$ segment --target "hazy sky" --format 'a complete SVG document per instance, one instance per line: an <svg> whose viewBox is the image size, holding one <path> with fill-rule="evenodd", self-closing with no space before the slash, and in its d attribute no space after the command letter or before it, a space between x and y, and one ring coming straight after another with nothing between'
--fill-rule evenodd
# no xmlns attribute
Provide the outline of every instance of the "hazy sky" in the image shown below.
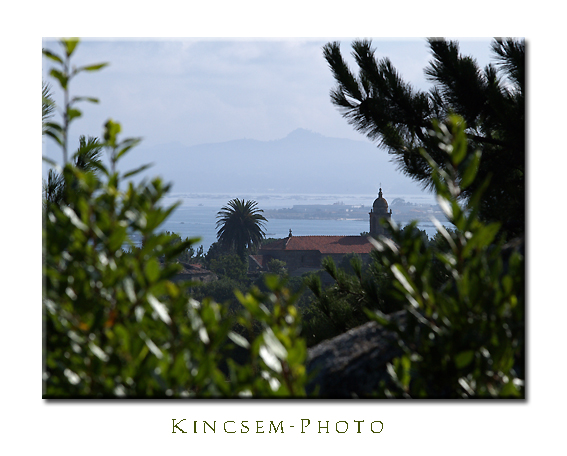
<svg viewBox="0 0 567 456"><path fill-rule="evenodd" d="M281 139L296 128L304 128L328 136L364 140L342 117L330 101L329 93L335 82L322 53L322 46L334 38L308 39L106 39L84 39L76 50L74 62L78 65L109 62L109 66L98 72L80 74L71 84L71 94L98 97L101 104L82 103L83 117L72 124L71 135L74 139L80 134L99 136L105 121L110 117L122 123L124 136L142 136L146 146L174 142L190 145L246 138L261 140ZM405 80L422 89L429 87L423 73L430 56L425 39L380 39L373 39L377 57L388 56ZM462 53L474 56L483 68L490 60L490 39L460 39ZM343 55L350 57L352 39L340 38ZM59 52L59 42L43 39L43 47ZM44 78L52 64L44 58L43 67ZM60 93L56 84L52 83L57 99Z"/></svg>

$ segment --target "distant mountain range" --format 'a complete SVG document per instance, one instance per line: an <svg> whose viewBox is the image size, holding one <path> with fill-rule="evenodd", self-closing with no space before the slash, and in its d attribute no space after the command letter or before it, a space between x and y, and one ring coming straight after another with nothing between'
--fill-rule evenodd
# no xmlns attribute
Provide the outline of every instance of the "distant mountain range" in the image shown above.
<svg viewBox="0 0 567 456"><path fill-rule="evenodd" d="M421 194L420 187L398 171L385 151L368 142L326 137L304 129L296 129L283 139L268 141L245 139L189 146L173 143L148 148L142 144L126 155L121 164L121 170L131 169L146 163L155 163L144 176L160 175L168 182L173 182L172 192L244 192L362 194L366 193L374 195L381 184L385 194Z"/></svg>

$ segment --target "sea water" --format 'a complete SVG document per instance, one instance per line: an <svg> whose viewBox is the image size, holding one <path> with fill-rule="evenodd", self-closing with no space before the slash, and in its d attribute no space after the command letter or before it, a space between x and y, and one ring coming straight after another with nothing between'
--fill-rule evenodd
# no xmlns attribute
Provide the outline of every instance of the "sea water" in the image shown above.
<svg viewBox="0 0 567 456"><path fill-rule="evenodd" d="M195 247L202 245L205 253L216 240L216 224L218 211L232 199L236 198L256 201L259 209L273 209L290 208L294 205L305 204L332 204L340 202L346 205L364 205L369 211L375 197L364 195L317 195L293 194L281 195L265 194L261 195L247 194L237 195L219 194L175 193L169 195L164 202L166 206L179 202L178 206L159 229L166 231L175 232L183 238L200 238ZM294 236L319 235L358 235L369 230L369 220L318 220L296 219L269 219L264 228L267 238L283 238L288 236L290 228ZM390 203L397 198L402 198L407 202L419 204L436 204L434 195L425 194L415 195L393 195L384 195ZM421 220L418 227L426 232L429 237L433 237L437 230L430 220ZM392 217L395 222L395 214Z"/></svg>

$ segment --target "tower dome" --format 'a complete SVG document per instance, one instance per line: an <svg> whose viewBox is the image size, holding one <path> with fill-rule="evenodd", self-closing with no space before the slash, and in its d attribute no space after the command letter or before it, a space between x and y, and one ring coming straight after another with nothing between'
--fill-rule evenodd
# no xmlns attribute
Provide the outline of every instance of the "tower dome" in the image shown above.
<svg viewBox="0 0 567 456"><path fill-rule="evenodd" d="M374 200L373 207L373 211L376 212L387 212L388 208L388 204L386 200L383 197L381 187L379 190L378 198Z"/></svg>

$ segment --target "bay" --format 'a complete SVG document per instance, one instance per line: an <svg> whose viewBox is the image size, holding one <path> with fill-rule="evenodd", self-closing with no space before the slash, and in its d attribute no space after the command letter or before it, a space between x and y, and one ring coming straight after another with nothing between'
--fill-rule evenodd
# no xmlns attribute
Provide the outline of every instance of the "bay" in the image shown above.
<svg viewBox="0 0 567 456"><path fill-rule="evenodd" d="M258 201L258 209L274 209L289 208L294 205L307 204L332 204L340 202L349 205L363 205L370 208L376 196L369 195L289 194L246 194L238 195L199 193L172 193L164 200L166 207L178 202L179 205L159 229L166 231L175 232L183 238L200 237L194 248L202 245L205 253L209 250L210 245L216 241L216 213L233 198ZM369 220L326 220L280 219L271 218L265 225L266 238L280 238L287 237L291 228L294 236L321 235L359 235L363 232L369 232ZM397 198L402 198L408 202L420 204L436 204L434 195L425 194L415 195L403 195L393 194L385 196L390 202ZM436 229L431 221L422 219L417 227L426 231L429 237L434 237Z"/></svg>

